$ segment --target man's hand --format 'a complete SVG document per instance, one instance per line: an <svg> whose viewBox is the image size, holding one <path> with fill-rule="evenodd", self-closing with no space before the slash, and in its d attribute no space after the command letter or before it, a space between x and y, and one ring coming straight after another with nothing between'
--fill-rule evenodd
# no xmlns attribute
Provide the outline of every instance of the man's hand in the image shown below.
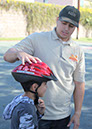
<svg viewBox="0 0 92 129"><path fill-rule="evenodd" d="M68 128L73 122L74 124L74 128L72 129L78 129L80 124L80 119L82 104L84 96L84 92L85 84L84 82L80 82L74 81L75 83L75 89L73 94L74 98L75 112L68 125Z"/></svg>
<svg viewBox="0 0 92 129"><path fill-rule="evenodd" d="M72 117L68 125L66 126L69 127L70 127L73 122L74 124L74 125L73 129L78 129L80 124L80 115L77 113L75 113Z"/></svg>
<svg viewBox="0 0 92 129"><path fill-rule="evenodd" d="M37 60L41 62L42 62L39 58L32 56L23 51L18 51L18 50L14 48L11 48L8 50L7 51L4 55L4 60L8 62L13 63L18 60L21 60L23 65L24 65L26 61L30 63L34 62L35 64L37 61Z"/></svg>
<svg viewBox="0 0 92 129"><path fill-rule="evenodd" d="M37 60L41 62L42 61L38 58L36 57L34 57L22 51L17 51L17 58L22 61L22 63L24 66L26 61L30 63L31 65L32 62L37 63Z"/></svg>
<svg viewBox="0 0 92 129"><path fill-rule="evenodd" d="M40 114L43 115L45 110L45 105L43 100L39 99L38 101L38 105L36 107Z"/></svg>

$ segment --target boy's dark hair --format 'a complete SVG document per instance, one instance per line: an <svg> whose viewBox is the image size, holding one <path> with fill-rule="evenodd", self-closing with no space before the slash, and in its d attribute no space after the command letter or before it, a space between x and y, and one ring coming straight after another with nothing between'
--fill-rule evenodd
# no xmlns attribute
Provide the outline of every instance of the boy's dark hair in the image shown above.
<svg viewBox="0 0 92 129"><path fill-rule="evenodd" d="M20 83L21 84L23 89L24 89L25 92L30 91L31 86L35 83L36 83L40 86L42 82L40 83L39 83L35 81L30 81L26 82Z"/></svg>
<svg viewBox="0 0 92 129"><path fill-rule="evenodd" d="M25 92L29 91L31 87L35 82L31 81L27 81L29 82L19 83L21 84L23 89L24 89Z"/></svg>
<svg viewBox="0 0 92 129"><path fill-rule="evenodd" d="M39 97L37 91L38 87L40 86L42 82L30 81L25 82L21 83L22 86L25 92L28 92L29 91L35 94L35 98L34 103L35 105L39 103L38 102ZM38 86L35 91L35 92L31 90L30 91L31 86L35 83L39 84L38 85Z"/></svg>

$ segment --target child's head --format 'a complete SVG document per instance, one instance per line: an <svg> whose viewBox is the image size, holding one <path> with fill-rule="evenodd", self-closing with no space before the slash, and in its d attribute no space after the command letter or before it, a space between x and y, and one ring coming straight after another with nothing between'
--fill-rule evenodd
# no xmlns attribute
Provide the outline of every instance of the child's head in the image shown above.
<svg viewBox="0 0 92 129"><path fill-rule="evenodd" d="M43 97L47 88L47 84L46 86L47 81L53 80L56 81L57 79L54 75L50 68L43 62L36 61L38 62L36 63L29 64L27 61L24 66L23 64L22 66L22 64L16 67L12 72L12 74L16 81L20 82L25 92L30 92L35 94L36 102L37 105L38 101L38 96L41 97Z"/></svg>
<svg viewBox="0 0 92 129"><path fill-rule="evenodd" d="M40 82L40 83L33 81L29 81L27 82L21 83L23 90L24 88L25 93L29 92L34 93L35 100L34 101L35 105L39 103L38 102L39 97L43 97L46 91L47 87L46 83L47 85L47 82Z"/></svg>
<svg viewBox="0 0 92 129"><path fill-rule="evenodd" d="M47 82L43 82L39 83L34 81L30 81L22 83L21 82L22 87L25 92L36 92L36 89L38 94L39 97L43 97L46 91L47 87Z"/></svg>

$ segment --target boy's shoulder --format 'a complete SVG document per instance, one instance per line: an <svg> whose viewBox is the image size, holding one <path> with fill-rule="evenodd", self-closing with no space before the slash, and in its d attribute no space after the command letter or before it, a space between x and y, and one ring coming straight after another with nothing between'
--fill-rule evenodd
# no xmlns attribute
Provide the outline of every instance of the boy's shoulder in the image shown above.
<svg viewBox="0 0 92 129"><path fill-rule="evenodd" d="M20 113L23 112L21 113L28 112L33 113L35 108L35 106L33 100L26 96L24 98L21 94L18 98L18 99L19 100L15 99L15 104L17 101L17 103L14 109L15 115L16 113Z"/></svg>
<svg viewBox="0 0 92 129"><path fill-rule="evenodd" d="M15 108L13 112L13 115L18 114L20 114L20 116L26 113L33 115L35 112L35 107L32 103L24 102L20 102Z"/></svg>
<svg viewBox="0 0 92 129"><path fill-rule="evenodd" d="M31 111L29 112L33 111L34 107L34 103L32 99L28 98L27 96L23 97L22 95L19 95L15 97L12 101L12 102L7 105L4 110L3 115L4 119L7 119L5 120L10 119L11 119L12 115L12 111L13 112L16 114L21 112L22 111Z"/></svg>
<svg viewBox="0 0 92 129"><path fill-rule="evenodd" d="M22 110L31 110L36 106L31 103L29 103L25 101L26 102L22 101L24 102L20 102L17 106L17 108L18 108Z"/></svg>

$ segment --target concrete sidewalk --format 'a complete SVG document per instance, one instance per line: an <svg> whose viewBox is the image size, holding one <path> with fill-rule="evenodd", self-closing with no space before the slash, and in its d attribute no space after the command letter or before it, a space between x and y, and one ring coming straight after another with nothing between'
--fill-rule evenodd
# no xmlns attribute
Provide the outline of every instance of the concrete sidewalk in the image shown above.
<svg viewBox="0 0 92 129"><path fill-rule="evenodd" d="M22 92L21 87L13 78L11 75L11 70L16 66L21 63L19 62L17 62L12 64L4 61L3 59L3 55L6 51L11 46L17 42L0 42L0 129L10 129L10 121L6 121L2 119L2 113L4 109L4 108L14 97ZM92 49L92 43L84 43L86 44L80 43L80 46L81 44L85 52L86 66L86 79L85 94L82 110L81 118L80 119L80 125L79 129L92 129L92 119L91 121L92 117L92 52L91 47ZM71 125L71 129L73 128Z"/></svg>

